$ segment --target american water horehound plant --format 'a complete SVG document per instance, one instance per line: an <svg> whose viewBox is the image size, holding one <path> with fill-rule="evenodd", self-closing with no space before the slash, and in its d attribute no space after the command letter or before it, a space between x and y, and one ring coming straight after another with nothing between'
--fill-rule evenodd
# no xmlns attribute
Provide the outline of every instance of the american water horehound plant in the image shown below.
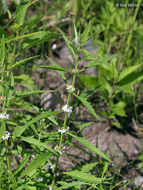
<svg viewBox="0 0 143 190"><path fill-rule="evenodd" d="M95 112L87 98L93 90L91 92L83 93L80 96L76 94L75 82L77 75L83 70L78 70L78 66L80 61L80 54L83 44L87 43L91 22L80 36L77 32L76 27L74 27L76 40L78 46L76 46L70 42L62 31L62 35L71 51L73 54L75 61L75 68L71 71L67 69L59 67L57 64L47 57L53 64L49 66L45 65L39 67L58 71L63 80L67 82L64 73L67 72L73 75L72 83L68 85L66 82L66 88L68 95L66 104L63 106L61 111L44 111L35 106L33 108L37 112L36 113L32 112L31 114L26 113L26 116L23 112L19 113L12 113L11 108L17 109L12 106L17 106L16 102L26 103L23 98L27 96L45 92L43 91L33 89L25 90L24 91L15 89L17 76L15 76L14 68L18 67L31 59L36 58L36 56L14 63L15 62L7 62L6 56L8 52L6 51L7 41L3 35L1 46L1 66L2 70L1 81L1 108L0 121L1 125L0 129L1 149L1 175L0 180L2 188L15 189L28 189L33 188L54 189L63 189L67 187L75 187L82 186L94 188L96 186L104 186L109 179L105 175L106 171L103 171L102 177L96 177L87 172L81 170L77 171L75 170L63 173L67 179L70 178L74 178L72 183L57 181L57 173L59 170L59 160L61 155L64 154L64 149L66 145L70 144L72 139L79 141L87 150L98 155L106 160L106 164L110 161L109 157L102 152L84 138L80 137L73 133L67 125L69 124L68 118L69 114L72 114L72 110L75 109L75 105L70 105L71 97L74 97L85 106L94 117L100 120L100 117ZM53 115L55 115L64 113L64 119L61 124L57 122ZM59 127L58 131L48 132L49 125L55 125ZM48 161L51 166L52 172L44 170L45 165ZM85 69L91 68L89 64ZM28 153L27 145L31 151ZM15 162L20 157L21 161ZM42 178L44 182L47 178L47 182L42 183ZM93 164L92 169L97 164ZM91 67L95 65L92 62ZM16 167L12 166L16 163Z"/></svg>

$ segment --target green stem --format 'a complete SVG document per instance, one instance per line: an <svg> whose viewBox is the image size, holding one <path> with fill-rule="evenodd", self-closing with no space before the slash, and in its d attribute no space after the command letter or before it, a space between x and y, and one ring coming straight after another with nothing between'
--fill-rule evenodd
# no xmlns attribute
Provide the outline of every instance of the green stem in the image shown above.
<svg viewBox="0 0 143 190"><path fill-rule="evenodd" d="M54 173L54 174L51 187L53 188L51 189L54 189L56 178L58 166L60 155L60 153L57 157L56 162ZM68 117L68 113L66 111L65 114L63 127L63 130L66 129L66 125ZM61 151L63 141L64 135L62 132L60 139L59 146L58 150ZM75 71L77 71L79 62L79 60L80 46L79 48L77 58L76 60ZM72 87L74 87L75 82L77 73L74 73L73 79L72 82ZM71 93L68 94L67 103L67 109L69 106L71 95Z"/></svg>

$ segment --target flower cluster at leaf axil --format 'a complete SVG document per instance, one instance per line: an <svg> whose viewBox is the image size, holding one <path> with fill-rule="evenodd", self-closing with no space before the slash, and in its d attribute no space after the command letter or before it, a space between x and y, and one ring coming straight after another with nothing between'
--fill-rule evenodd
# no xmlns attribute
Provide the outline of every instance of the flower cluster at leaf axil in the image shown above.
<svg viewBox="0 0 143 190"><path fill-rule="evenodd" d="M57 131L62 134L67 132L68 130L69 132L69 127L68 127L65 129L62 128Z"/></svg>
<svg viewBox="0 0 143 190"><path fill-rule="evenodd" d="M4 140L8 140L9 136L10 138L10 134L7 130L6 133L6 134L2 136L3 141Z"/></svg>
<svg viewBox="0 0 143 190"><path fill-rule="evenodd" d="M62 110L68 113L72 113L72 111L73 107L65 105L62 107Z"/></svg>
<svg viewBox="0 0 143 190"><path fill-rule="evenodd" d="M54 164L50 166L50 169L54 169L55 168L55 164Z"/></svg>
<svg viewBox="0 0 143 190"><path fill-rule="evenodd" d="M9 119L9 114L3 113L0 114L0 119Z"/></svg>
<svg viewBox="0 0 143 190"><path fill-rule="evenodd" d="M72 109L74 108L68 105L64 105L62 108L63 111L68 113L72 113ZM71 92L75 91L75 89L76 88L72 87L72 85L68 85L66 89L67 89L69 93L73 93ZM61 131L61 134L63 132L64 134L64 131ZM60 132L59 130L58 132Z"/></svg>
<svg viewBox="0 0 143 190"><path fill-rule="evenodd" d="M73 85L68 85L66 89L67 89L69 93L71 93L75 91L75 88L71 86Z"/></svg>
<svg viewBox="0 0 143 190"><path fill-rule="evenodd" d="M62 134L65 133L66 133L67 130L65 129L59 129L58 132Z"/></svg>

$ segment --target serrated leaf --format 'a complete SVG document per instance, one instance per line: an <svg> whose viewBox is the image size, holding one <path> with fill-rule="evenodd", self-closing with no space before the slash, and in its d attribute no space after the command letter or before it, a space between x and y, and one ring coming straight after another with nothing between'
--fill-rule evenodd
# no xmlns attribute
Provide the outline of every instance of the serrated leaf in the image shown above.
<svg viewBox="0 0 143 190"><path fill-rule="evenodd" d="M107 161L111 161L103 152L94 145L93 145L85 139L86 138L76 136L68 132L68 134L78 141L83 145L89 150L94 153L95 153L99 156L107 160Z"/></svg>
<svg viewBox="0 0 143 190"><path fill-rule="evenodd" d="M17 23L17 24L22 25L23 25L23 24L25 20L25 16L26 18L28 8L28 4L19 4L17 7L16 11L16 15L15 18L17 19L15 19Z"/></svg>
<svg viewBox="0 0 143 190"><path fill-rule="evenodd" d="M87 164L83 166L82 165L81 171L85 173L90 171L99 163L97 162L95 163L93 163Z"/></svg>
<svg viewBox="0 0 143 190"><path fill-rule="evenodd" d="M17 62L13 65L8 68L8 70L10 70L23 64L35 58L40 57L38 56L32 56L34 57L30 57L23 60Z"/></svg>
<svg viewBox="0 0 143 190"><path fill-rule="evenodd" d="M30 173L36 170L44 164L51 156L51 154L47 153L42 153L38 155L26 168L23 172L22 172L20 177L23 177L27 175L30 175Z"/></svg>
<svg viewBox="0 0 143 190"><path fill-rule="evenodd" d="M93 116L99 120L100 120L99 116L96 114L93 108L90 103L90 102L87 101L87 99L80 96L77 96L77 95L73 93L73 94L77 99L81 101L84 106L88 109Z"/></svg>
<svg viewBox="0 0 143 190"><path fill-rule="evenodd" d="M93 59L89 58L85 60L92 62L91 63L91 64L88 65L84 68L87 69L97 66L96 65L106 64L107 62L112 60L116 55L115 53L115 55L103 57L104 58L97 58Z"/></svg>
<svg viewBox="0 0 143 190"><path fill-rule="evenodd" d="M58 181L60 182L57 181L58 184L62 185L62 186L55 189L56 190L61 190L73 187L76 187L80 185L89 184L87 183L81 182L77 181L79 182L73 182L69 183Z"/></svg>
<svg viewBox="0 0 143 190"><path fill-rule="evenodd" d="M76 46L73 45L63 32L60 30L61 33L64 39L72 54L72 55L76 56L75 54L75 50L76 52L77 50Z"/></svg>
<svg viewBox="0 0 143 190"><path fill-rule="evenodd" d="M34 109L36 112L39 112L39 108L36 106L35 106L28 102L18 99L17 100L16 96L14 100L16 101L14 101L10 104L14 107L18 107L24 110L28 110L32 112L33 112Z"/></svg>
<svg viewBox="0 0 143 190"><path fill-rule="evenodd" d="M137 82L135 81L137 80L141 77L143 76L143 71L139 71L137 72L133 72L129 74L117 83L117 85L122 86L126 85L133 82Z"/></svg>
<svg viewBox="0 0 143 190"><path fill-rule="evenodd" d="M10 101L12 98L12 97L14 90L14 79L12 71L10 74L9 81L9 85L6 95L7 98L6 103L6 108L8 108Z"/></svg>
<svg viewBox="0 0 143 190"><path fill-rule="evenodd" d="M22 48L24 50L32 47L42 43L47 42L47 41L52 39L55 38L59 37L60 35L54 32L46 31L41 31L43 32L39 34L41 35L35 35L30 37L29 39L25 40Z"/></svg>
<svg viewBox="0 0 143 190"><path fill-rule="evenodd" d="M95 87L87 90L86 92L82 92L80 96L84 98L89 98L97 89L101 87L101 85L99 85Z"/></svg>
<svg viewBox="0 0 143 190"><path fill-rule="evenodd" d="M91 20L90 20L87 26L81 35L81 44L83 45L87 40L87 38L89 34L91 26Z"/></svg>
<svg viewBox="0 0 143 190"><path fill-rule="evenodd" d="M53 153L53 154L58 155L55 150L54 150L45 143L41 142L38 140L32 137L23 137L20 139L30 144L36 145L36 146L45 148L46 149Z"/></svg>
<svg viewBox="0 0 143 190"><path fill-rule="evenodd" d="M15 127L13 135L15 136L13 137L16 137L21 136L24 131L31 125L34 123L39 121L43 119L51 116L54 115L58 114L63 112L64 111L59 111L51 112L53 111L50 111L42 113L30 121L28 122L23 126L22 127L20 126Z"/></svg>
<svg viewBox="0 0 143 190"><path fill-rule="evenodd" d="M25 159L21 162L17 168L13 173L13 175L15 175L22 170L22 169L28 161L29 157L29 155L27 155Z"/></svg>
<svg viewBox="0 0 143 190"><path fill-rule="evenodd" d="M96 61L97 59L90 51L86 50L83 48L82 47L81 52L82 52L84 56L84 60L90 61L88 60Z"/></svg>
<svg viewBox="0 0 143 190"><path fill-rule="evenodd" d="M0 62L4 68L3 62L4 64L5 54L5 40L4 35L2 35L1 46L1 50L0 54L1 52L0 57ZM2 68L3 70L5 69L3 68Z"/></svg>
<svg viewBox="0 0 143 190"><path fill-rule="evenodd" d="M10 43L8 42L19 40L25 38L34 37L32 36L37 37L43 33L43 31L39 31L37 32L31 33L20 36L17 36L17 37L6 40L5 39L5 43Z"/></svg>
<svg viewBox="0 0 143 190"><path fill-rule="evenodd" d="M104 165L101 178L103 178L108 169L109 165L109 163L107 162L105 162Z"/></svg>
<svg viewBox="0 0 143 190"><path fill-rule="evenodd" d="M34 88L34 84L33 80L28 76L30 75L22 74L18 76L14 76L14 81L19 83L23 86L31 90L34 90L35 86Z"/></svg>
<svg viewBox="0 0 143 190"><path fill-rule="evenodd" d="M77 27L76 29L75 21L74 24L74 32L77 44L78 44L79 40L78 39Z"/></svg>
<svg viewBox="0 0 143 190"><path fill-rule="evenodd" d="M124 109L126 105L125 102L120 102L122 101L118 102L117 104L113 105L112 110L113 114L115 114L122 117L126 117L126 114Z"/></svg>
<svg viewBox="0 0 143 190"><path fill-rule="evenodd" d="M4 120L1 120L0 123L0 142L1 144L3 133L4 135Z"/></svg>
<svg viewBox="0 0 143 190"><path fill-rule="evenodd" d="M43 91L37 90L26 90L24 91L15 91L16 96L19 97L27 96L32 95L43 93L52 92L54 92L54 90L41 90Z"/></svg>
<svg viewBox="0 0 143 190"><path fill-rule="evenodd" d="M98 85L99 80L98 77L91 76L83 74L79 74L78 76L83 83L86 88L93 88Z"/></svg>
<svg viewBox="0 0 143 190"><path fill-rule="evenodd" d="M74 170L76 171L66 172L62 172L68 176L70 176L74 179L76 179L80 181L81 182L89 183L94 184L99 184L101 182L101 178L97 178L94 176L90 174L82 172L83 171Z"/></svg>
<svg viewBox="0 0 143 190"><path fill-rule="evenodd" d="M59 125L53 115L47 118L54 123L54 124L59 126Z"/></svg>
<svg viewBox="0 0 143 190"><path fill-rule="evenodd" d="M141 64L137 64L139 65L130 66L124 69L119 76L118 81L119 82L120 81L128 75L134 71L141 66L143 65Z"/></svg>
<svg viewBox="0 0 143 190"><path fill-rule="evenodd" d="M40 65L42 66L38 66L38 68L50 69L60 71L68 72L72 72L72 71L65 69L56 65L49 65L51 66L44 65Z"/></svg>
<svg viewBox="0 0 143 190"><path fill-rule="evenodd" d="M65 83L66 81L66 77L64 76L64 72L62 71L58 71L58 72L63 80L64 80ZM48 57L46 56L47 59L51 62L53 66L58 66L59 67L55 62Z"/></svg>
<svg viewBox="0 0 143 190"><path fill-rule="evenodd" d="M89 122L82 124L76 127L80 128L81 129L77 132L83 131L82 130L92 124L94 122Z"/></svg>
<svg viewBox="0 0 143 190"><path fill-rule="evenodd" d="M87 40L81 45L83 46L92 38L94 38L92 37L96 35L96 33L93 33L92 35L87 38Z"/></svg>

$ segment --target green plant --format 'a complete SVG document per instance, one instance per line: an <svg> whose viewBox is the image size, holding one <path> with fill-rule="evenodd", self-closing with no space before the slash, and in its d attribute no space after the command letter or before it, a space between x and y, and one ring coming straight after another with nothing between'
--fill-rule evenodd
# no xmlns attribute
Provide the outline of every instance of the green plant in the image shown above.
<svg viewBox="0 0 143 190"><path fill-rule="evenodd" d="M99 114L108 119L110 126L122 127L120 121L124 118L127 123L130 115L138 121L139 117L138 113L139 111L140 99L142 91L142 80L143 76L142 67L142 16L138 7L129 12L128 9L117 9L112 1L93 2L93 0L74 1L74 0L69 1L59 0L54 2L50 1L22 0L24 1L13 0L13 1L0 1L0 114L0 189L19 190L53 189L57 190L64 189L109 189L111 190L120 187L128 187L128 181L124 180L124 175L120 174L116 167L110 167L110 162L109 153L104 153L81 136L81 131L94 122L85 122L83 118L77 122L76 108L85 107L87 113L97 121L101 120ZM44 90L46 86L40 90L35 79L39 78L36 72L39 68L52 70L59 73L66 89L67 97L65 106L61 105L58 111L49 109L44 110L37 100L38 95L42 93L56 93L56 90ZM73 57L73 69L59 66L50 56L52 51L51 44L57 40L61 42L64 39ZM63 155L68 157L69 163L72 162L72 158L65 149L70 149L75 148L90 156L90 160L78 159L78 163L74 164L74 168L66 171L61 171L59 161ZM84 47L91 39L96 50L96 57ZM95 68L95 75L89 76L86 71L91 68ZM83 67L78 67L82 61L88 63ZM39 76L45 78L44 71ZM73 79L70 83L69 75ZM138 159L142 161L142 154ZM140 170L143 164L139 164ZM41 65L37 64L40 59ZM45 79L45 83L50 82Z"/></svg>
<svg viewBox="0 0 143 190"><path fill-rule="evenodd" d="M62 189L71 186L87 186L89 189L96 186L101 186L109 180L105 174L108 167L107 165L110 160L108 156L103 153L95 146L91 144L84 138L76 135L72 131L68 132L67 124L69 113L72 113L72 107L69 106L71 96L73 96L85 106L94 117L100 119L88 101L87 98L90 94L83 93L79 96L74 93L74 86L77 74L82 71L78 70L78 66L80 59L80 54L82 47L87 41L91 23L88 26L80 36L77 32L75 26L75 35L78 47L71 43L63 32L62 34L75 59L75 69L71 71L60 67L49 58L48 58L53 64L49 66L39 66L43 68L57 70L65 82L65 78L64 71L73 74L73 79L72 84L67 86L68 94L67 102L62 111L45 111L26 101L25 97L31 95L45 92L47 91L41 91L36 89L33 82L27 74L19 73L17 76L18 69L16 69L21 67L21 73L24 64L37 58L39 56L33 56L19 60L20 55L27 49L40 44L48 40L59 36L60 35L53 32L48 32L42 31L27 33L29 24L33 23L35 24L37 20L29 19L25 24L25 20L29 7L37 1L25 2L17 6L16 14L13 18L14 22L11 27L12 33L10 37L3 33L0 48L0 65L1 69L0 84L1 105L0 126L1 155L0 160L1 164L0 169L1 174L0 179L1 189L8 189L47 189L48 185L52 189ZM61 187L56 187L56 178L58 167L58 161L63 151L64 144L70 144L72 139L75 139L90 151L102 157L107 161L101 177L96 177L85 171L79 170L77 176L77 171L65 172L66 178L70 176L74 179L79 180L71 183L62 183L62 180L58 183L62 185ZM54 116L64 112L64 122L58 123ZM53 173L47 172L44 169L45 165L48 161L53 168ZM58 131L46 132L47 128L53 125L60 127ZM43 183L36 179L41 176L43 176L47 183ZM50 161L54 155L56 159L55 167ZM25 110L21 112L17 112L17 108ZM86 70L94 65L92 64L85 68ZM20 90L17 90L18 83L20 86ZM54 147L58 142L58 145L55 149ZM26 150L28 145L30 151ZM68 133L68 138L64 135ZM45 122L41 122L44 118ZM28 162L28 166L24 166L27 164ZM91 169L95 166L93 165Z"/></svg>
<svg viewBox="0 0 143 190"><path fill-rule="evenodd" d="M95 67L98 74L94 76L80 75L80 78L83 83L85 87L89 88L101 85L99 89L102 93L100 96L100 100L104 101L105 107L100 113L108 119L110 126L114 125L115 126L121 128L122 125L118 119L124 117L135 117L138 123L137 109L137 100L139 91L141 91L140 85L143 78L142 67L142 48L140 45L140 40L136 40L136 35L138 32L138 39L141 39L140 32L142 25L140 21L136 22L136 18L139 13L139 6L131 12L127 9L120 9L115 6L114 2L106 1L104 7L101 6L98 10L98 14L92 21L92 25L96 25L91 30L93 34L96 30L95 40L94 42L98 44L96 52L97 56L97 63L99 60L99 64ZM92 58L91 52L85 51L84 52L88 57ZM103 56L105 61L102 62ZM141 1L137 4L140 5ZM127 1L125 5L128 5Z"/></svg>

